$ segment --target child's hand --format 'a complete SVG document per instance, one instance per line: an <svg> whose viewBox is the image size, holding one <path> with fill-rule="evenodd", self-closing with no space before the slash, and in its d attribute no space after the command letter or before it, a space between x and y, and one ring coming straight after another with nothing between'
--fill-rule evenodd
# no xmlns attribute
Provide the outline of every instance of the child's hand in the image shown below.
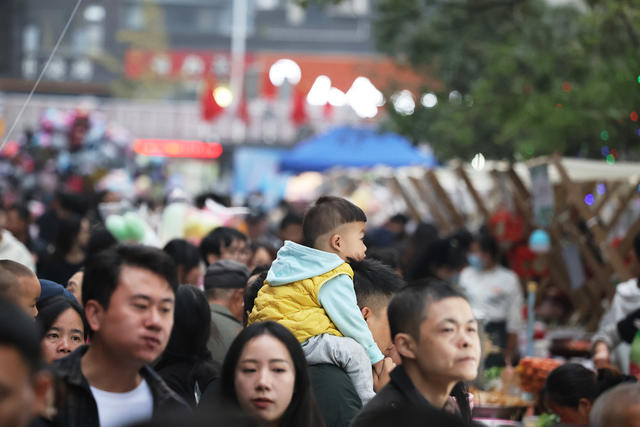
<svg viewBox="0 0 640 427"><path fill-rule="evenodd" d="M385 386L390 380L390 372L397 366L390 357L387 357L373 365L373 375L374 391L377 392Z"/></svg>

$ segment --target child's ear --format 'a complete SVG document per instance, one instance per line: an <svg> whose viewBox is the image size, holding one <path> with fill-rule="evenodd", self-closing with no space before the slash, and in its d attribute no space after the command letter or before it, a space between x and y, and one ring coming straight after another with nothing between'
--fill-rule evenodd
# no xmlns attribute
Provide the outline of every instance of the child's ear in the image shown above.
<svg viewBox="0 0 640 427"><path fill-rule="evenodd" d="M331 248L337 251L340 251L343 242L341 236L338 234L333 234L330 238L330 244Z"/></svg>

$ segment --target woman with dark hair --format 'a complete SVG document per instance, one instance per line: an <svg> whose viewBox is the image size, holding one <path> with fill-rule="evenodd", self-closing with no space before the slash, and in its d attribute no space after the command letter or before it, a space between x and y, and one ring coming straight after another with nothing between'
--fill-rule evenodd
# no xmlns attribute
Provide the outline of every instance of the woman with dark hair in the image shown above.
<svg viewBox="0 0 640 427"><path fill-rule="evenodd" d="M86 250L86 258L88 259L104 250L108 249L117 245L118 241L108 229L103 225L94 226L91 231Z"/></svg>
<svg viewBox="0 0 640 427"><path fill-rule="evenodd" d="M36 321L39 325L42 332L41 345L44 361L50 363L61 358L65 357L81 345L85 343L88 331L88 326L81 306L75 301L69 298L62 296L54 296L41 301L37 303L38 313Z"/></svg>
<svg viewBox="0 0 640 427"><path fill-rule="evenodd" d="M548 408L559 417L561 422L566 425L583 426L589 425L589 415L595 399L609 389L623 382L635 382L635 378L624 375L618 371L607 368L599 369L597 373L575 363L568 363L553 370L547 378L545 386L545 403Z"/></svg>
<svg viewBox="0 0 640 427"><path fill-rule="evenodd" d="M202 274L200 261L201 261L199 249L194 245L186 240L182 239L173 239L164 246L163 251L170 255L177 267L179 284L187 284L197 286L201 284L201 280Z"/></svg>
<svg viewBox="0 0 640 427"><path fill-rule="evenodd" d="M269 265L276 259L277 250L269 243L263 240L259 240L251 243L250 247L251 255L248 265L250 270L255 270L258 266Z"/></svg>
<svg viewBox="0 0 640 427"><path fill-rule="evenodd" d="M87 219L76 215L71 215L67 217L59 220L58 228L55 240L53 253L43 258L38 264L37 268L38 278L47 279L59 283L67 283L70 277L83 266L85 259L85 251L89 238L89 223Z"/></svg>
<svg viewBox="0 0 640 427"><path fill-rule="evenodd" d="M224 361L220 386L221 407L239 407L270 426L287 427L319 427L323 425L321 416L313 396L305 357L297 338L283 326L271 321L253 324L241 332L231 345Z"/></svg>
<svg viewBox="0 0 640 427"><path fill-rule="evenodd" d="M248 323L248 319L254 306L254 301L263 285L268 273L268 265L267 268L257 274L253 274L250 277L248 281L248 285L245 291L244 298L244 302L243 325L246 327ZM254 269L253 273L254 273L258 270Z"/></svg>
<svg viewBox="0 0 640 427"><path fill-rule="evenodd" d="M185 285L178 288L175 299L174 323L170 338L166 348L155 368L158 373L166 383L193 407L197 406L201 395L209 384L218 376L219 368L212 359L211 354L207 348L211 327L210 310L204 293L195 287Z"/></svg>

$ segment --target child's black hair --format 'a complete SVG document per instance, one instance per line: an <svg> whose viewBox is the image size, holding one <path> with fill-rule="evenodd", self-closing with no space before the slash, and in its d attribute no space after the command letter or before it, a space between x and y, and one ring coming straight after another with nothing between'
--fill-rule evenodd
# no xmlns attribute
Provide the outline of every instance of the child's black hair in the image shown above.
<svg viewBox="0 0 640 427"><path fill-rule="evenodd" d="M306 213L303 220L303 229L304 245L314 247L317 238L341 225L353 222L366 222L367 219L365 214L359 207L345 199L339 197L327 196L322 196L316 202Z"/></svg>

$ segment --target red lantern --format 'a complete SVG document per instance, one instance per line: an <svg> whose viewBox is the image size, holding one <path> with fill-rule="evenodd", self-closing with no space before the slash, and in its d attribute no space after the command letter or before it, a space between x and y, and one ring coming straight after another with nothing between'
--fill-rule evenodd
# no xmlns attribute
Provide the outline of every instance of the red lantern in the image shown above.
<svg viewBox="0 0 640 427"><path fill-rule="evenodd" d="M293 105L291 113L291 119L294 124L299 126L300 125L307 121L307 116L305 102L306 104L306 98L305 94L301 91L295 89L293 99Z"/></svg>
<svg viewBox="0 0 640 427"><path fill-rule="evenodd" d="M213 93L215 86L212 76L206 80L205 87L200 99L201 105L201 113L203 121L211 121L221 113L223 109L216 101Z"/></svg>
<svg viewBox="0 0 640 427"><path fill-rule="evenodd" d="M524 229L524 222L521 216L513 214L507 210L501 209L496 212L491 218L489 222L496 238L501 243L515 243L520 241L523 239Z"/></svg>
<svg viewBox="0 0 640 427"><path fill-rule="evenodd" d="M277 89L272 83L269 76L269 72L264 72L263 75L261 92L263 97L267 99L271 100L275 98L277 94Z"/></svg>
<svg viewBox="0 0 640 427"><path fill-rule="evenodd" d="M328 101L323 107L323 115L325 119L329 119L328 120L333 118L334 108Z"/></svg>

